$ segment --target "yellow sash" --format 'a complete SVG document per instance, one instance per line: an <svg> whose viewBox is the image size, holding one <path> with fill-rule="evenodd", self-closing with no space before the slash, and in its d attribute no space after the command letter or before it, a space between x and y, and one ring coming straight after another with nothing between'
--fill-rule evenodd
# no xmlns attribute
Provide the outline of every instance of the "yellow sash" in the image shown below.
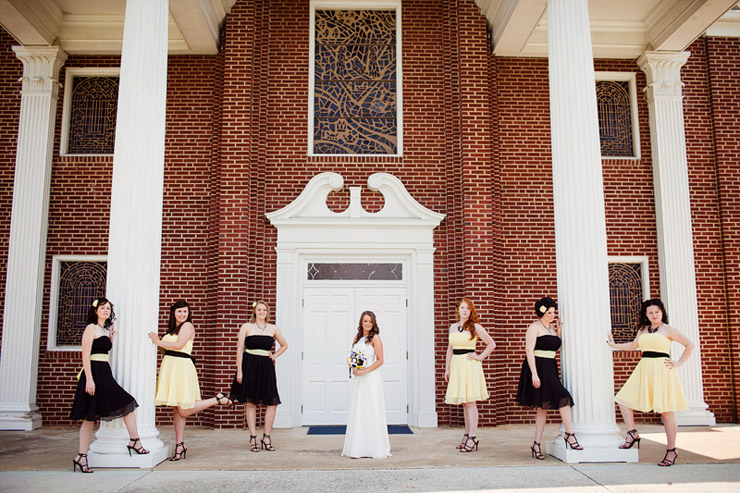
<svg viewBox="0 0 740 493"><path fill-rule="evenodd" d="M556 355L556 351L546 350L534 350L534 355L537 357L554 359Z"/></svg>
<svg viewBox="0 0 740 493"><path fill-rule="evenodd" d="M92 361L107 362L109 361L108 354L102 354L98 353L96 354L91 354L90 356L90 360ZM77 376L78 381L81 377L81 376L84 371L84 366L79 372Z"/></svg>
<svg viewBox="0 0 740 493"><path fill-rule="evenodd" d="M253 355L262 356L267 356L271 355L269 350L255 349L245 349L245 352Z"/></svg>

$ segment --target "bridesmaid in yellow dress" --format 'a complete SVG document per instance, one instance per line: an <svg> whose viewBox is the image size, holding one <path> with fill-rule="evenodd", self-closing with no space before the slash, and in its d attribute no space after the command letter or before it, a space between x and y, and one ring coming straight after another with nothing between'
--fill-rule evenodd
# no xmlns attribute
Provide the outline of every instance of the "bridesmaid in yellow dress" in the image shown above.
<svg viewBox="0 0 740 493"><path fill-rule="evenodd" d="M477 401L487 400L488 396L485 379L481 363L495 348L495 343L486 331L479 323L478 315L472 302L464 297L458 304L456 310L456 318L457 322L451 325L449 331L449 342L446 354L445 369L445 379L448 383L445 400L446 404L461 404L463 408L465 431L462 441L456 448L461 452L471 452L478 449L477 431L478 419ZM480 354L476 353L476 345L479 339L487 346Z"/></svg>
<svg viewBox="0 0 740 493"><path fill-rule="evenodd" d="M674 464L678 456L675 445L677 430L677 423L673 412L687 410L688 406L677 373L675 369L683 365L693 352L695 345L678 330L668 325L668 315L660 299L650 299L642 303L638 321L636 338L630 343L615 344L611 333L608 334L607 344L615 350L642 350L642 358L633 372L615 397L628 430L625 442L620 448L631 448L636 442L639 449L640 437L635 427L634 410L645 412L653 411L661 413L667 439L667 451L659 466L670 466ZM670 348L672 340L682 344L685 348L679 360L675 361L670 359Z"/></svg>
<svg viewBox="0 0 740 493"><path fill-rule="evenodd" d="M176 461L186 458L187 448L184 443L184 431L187 417L218 404L233 406L233 401L220 392L213 398L202 400L195 366L191 355L195 336L195 330L191 320L191 312L189 304L182 299L171 306L167 334L160 340L156 332L150 332L149 336L153 343L165 351L161 362L155 398L155 406L172 406L176 439L175 453L169 460Z"/></svg>

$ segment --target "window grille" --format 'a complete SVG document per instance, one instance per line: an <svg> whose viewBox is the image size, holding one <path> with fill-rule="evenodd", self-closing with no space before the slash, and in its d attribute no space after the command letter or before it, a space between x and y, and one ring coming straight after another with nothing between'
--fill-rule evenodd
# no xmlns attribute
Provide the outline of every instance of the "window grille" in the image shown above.
<svg viewBox="0 0 740 493"><path fill-rule="evenodd" d="M59 267L59 283L56 334L56 346L80 346L82 334L85 328L87 315L93 299L104 295L106 286L107 268L107 262L83 261L61 261Z"/></svg>
<svg viewBox="0 0 740 493"><path fill-rule="evenodd" d="M119 77L80 77L74 76L72 84L72 92L68 150L69 154L113 154L114 148L119 81Z"/></svg>
<svg viewBox="0 0 740 493"><path fill-rule="evenodd" d="M314 94L314 120L313 153L320 154L394 155L398 152L396 21L396 10L315 10Z"/></svg>
<svg viewBox="0 0 740 493"><path fill-rule="evenodd" d="M403 280L403 275L402 264L398 263L309 263L307 267L307 280Z"/></svg>
<svg viewBox="0 0 740 493"><path fill-rule="evenodd" d="M635 328L643 298L642 265L638 263L609 263L609 276L612 332L616 342L628 342L633 340L635 335Z"/></svg>
<svg viewBox="0 0 740 493"><path fill-rule="evenodd" d="M596 88L601 146L601 154L605 157L630 157L634 156L630 94L630 81L596 80Z"/></svg>

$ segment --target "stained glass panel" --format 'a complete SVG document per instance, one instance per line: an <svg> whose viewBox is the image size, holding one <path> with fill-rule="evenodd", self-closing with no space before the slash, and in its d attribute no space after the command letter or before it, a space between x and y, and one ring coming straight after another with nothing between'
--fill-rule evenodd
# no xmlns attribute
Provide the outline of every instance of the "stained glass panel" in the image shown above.
<svg viewBox="0 0 740 493"><path fill-rule="evenodd" d="M314 112L314 154L397 154L397 72L396 49L396 11L366 10L317 10L315 15Z"/></svg>
<svg viewBox="0 0 740 493"><path fill-rule="evenodd" d="M307 267L307 280L403 280L402 264L398 263L309 263Z"/></svg>
<svg viewBox="0 0 740 493"><path fill-rule="evenodd" d="M616 342L628 342L634 339L636 325L643 296L641 263L609 263L609 274L612 332Z"/></svg>
<svg viewBox="0 0 740 493"><path fill-rule="evenodd" d="M56 340L57 346L71 346L80 345L82 334L86 325L86 318L90 304L95 297L103 296L105 292L107 266L107 262L68 261L70 262L60 262L60 275L57 320Z"/></svg>
<svg viewBox="0 0 740 493"><path fill-rule="evenodd" d="M119 77L74 77L72 93L68 152L72 154L112 154L114 150Z"/></svg>
<svg viewBox="0 0 740 493"><path fill-rule="evenodd" d="M628 81L596 81L596 87L601 147L601 155L607 157L630 157L634 155L631 116L630 89Z"/></svg>

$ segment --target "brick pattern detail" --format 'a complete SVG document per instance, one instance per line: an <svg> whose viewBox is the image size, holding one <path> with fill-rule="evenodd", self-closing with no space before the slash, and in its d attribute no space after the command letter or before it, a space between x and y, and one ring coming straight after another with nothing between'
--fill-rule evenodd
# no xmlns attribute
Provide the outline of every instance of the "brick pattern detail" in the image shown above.
<svg viewBox="0 0 740 493"><path fill-rule="evenodd" d="M229 388L233 375L237 328L248 318L253 300L264 299L274 311L276 288L276 229L264 221L264 214L291 203L315 174L332 170L345 176L345 189L329 195L329 206L337 212L348 207L350 186L363 186L363 204L369 211L382 208L382 195L366 190L367 176L380 171L396 175L423 206L447 216L435 232L435 340L437 408L440 425L462 425L461 406L444 405L444 357L455 304L462 296L470 296L498 347L484 364L491 398L479 405L481 426L533 422L534 412L518 407L514 400L524 352L524 332L534 318L533 303L542 296L557 296L551 175L548 70L546 59L496 57L488 52L485 19L473 0L403 1L403 157L307 156L309 2L305 0L240 0L234 5L222 31L222 50L215 56L169 57L160 315L160 330L166 326L169 304L180 298L191 302L198 336L194 350L204 398ZM687 139L706 401L720 422L736 421L739 398L731 374L740 371L739 343L728 320L737 302L726 295L739 290L740 237L733 226L740 215L736 194L740 178L733 161L739 152L734 129L740 91L738 39L709 38L696 41L690 48L692 55L683 71ZM595 60L595 70L636 72L642 158L603 160L608 254L648 256L652 296L660 296L647 105L642 95L646 77L631 60ZM51 193L44 314L48 313L51 256L57 254L103 254L107 251L112 157L58 156L60 122L57 126ZM10 49L13 39L0 29L0 161L0 246L0 266L6 263L17 127L21 66ZM38 402L46 424L75 425L67 419L80 353L46 352L47 315L41 326ZM242 406L234 410L215 407L190 419L192 424L224 428L244 427ZM615 389L619 389L637 362L638 353L614 353ZM65 66L118 66L117 57L71 56ZM161 409L156 422L171 424L170 411ZM657 422L657 415L643 413L638 419ZM5 291L5 268L0 269L0 290ZM301 351L298 341L289 340L289 351Z"/></svg>

